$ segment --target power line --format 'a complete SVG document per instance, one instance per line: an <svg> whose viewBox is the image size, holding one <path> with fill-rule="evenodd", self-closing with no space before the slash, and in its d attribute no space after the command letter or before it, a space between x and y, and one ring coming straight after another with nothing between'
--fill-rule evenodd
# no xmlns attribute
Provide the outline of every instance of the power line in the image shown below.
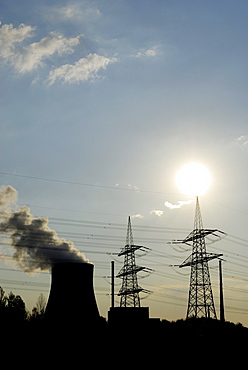
<svg viewBox="0 0 248 370"><path fill-rule="evenodd" d="M95 250L80 250L82 253L96 253L104 255L107 255L108 251L110 248L114 250L118 248L118 246L115 247L115 242L123 241L123 237L119 235L105 235L102 233L98 234L73 232L65 231L60 234L66 236L71 236L75 238L79 238L86 237L95 238L96 242L92 243L90 241L75 242L75 245L87 244L90 247L95 247ZM152 261L154 263L158 266L168 267L170 264L161 263L161 258L165 258L168 260L180 258L180 256L176 256L156 249L151 249L148 256L144 260ZM247 264L246 260L248 257L243 254L239 254L222 249L226 256L228 256L228 264L235 265L245 268L247 268ZM98 223L94 221L84 221L85 225L90 228L95 226L108 230L108 226L110 230L122 231L123 224L111 223ZM154 275L170 279L174 279L174 281L180 280L185 282L186 279L175 274L171 274L160 270L162 269L155 269ZM151 226L150 231L145 225L144 228L148 231L162 233L173 232L183 230L174 228L171 232L170 228L158 228ZM57 219L57 221L62 221L61 226L72 226L73 224L80 225L81 220L61 219ZM143 240L153 243L166 243L166 238L158 238L144 238ZM225 285L225 289L227 290L236 292L247 293L247 288L237 288ZM227 312L246 313L242 308L228 306ZM248 245L248 240L239 238L237 244L247 247ZM248 273L236 270L232 270L240 276L244 276ZM97 243L97 240L109 241L109 243ZM109 262L101 262L103 266L107 266ZM28 290L25 285L19 289ZM233 298L233 299L241 302L245 300ZM140 227L138 231L142 232L145 230ZM236 243L236 240L228 240L229 242ZM154 261L154 258L159 258L158 262ZM229 273L224 274L229 277L232 277ZM96 261L95 261L96 266L101 263ZM225 271L230 271L231 269L226 268ZM101 278L101 276L94 276L97 278ZM12 256L7 256L7 258L12 258ZM224 298L227 300L230 298L226 297ZM165 287L169 290L172 288ZM234 236L230 236L231 238L235 238ZM11 282L7 283L11 286ZM173 295L169 298L172 299ZM6 280L5 284L7 284Z"/></svg>
<svg viewBox="0 0 248 370"><path fill-rule="evenodd" d="M147 190L143 190L135 187L135 188L130 187L126 188L118 186L101 185L97 184L84 183L80 182L64 180L54 179L50 178L46 178L35 176L19 174L16 174L4 172L0 172L1 175L11 176L25 178L36 180L52 182L60 183L90 187L101 188L105 189L120 190L125 191L138 192L156 194L181 195L177 193L168 193L156 191Z"/></svg>

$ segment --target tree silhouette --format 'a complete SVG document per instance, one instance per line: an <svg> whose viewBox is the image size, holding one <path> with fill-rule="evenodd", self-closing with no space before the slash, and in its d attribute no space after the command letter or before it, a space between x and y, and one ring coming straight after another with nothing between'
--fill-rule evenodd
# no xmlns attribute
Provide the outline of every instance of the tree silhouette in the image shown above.
<svg viewBox="0 0 248 370"><path fill-rule="evenodd" d="M27 318L27 313L24 301L22 299L19 295L16 295L12 292L9 293L9 295L6 295L2 287L0 287L0 322L2 326L6 328L11 327L13 328L13 326L21 324L25 322Z"/></svg>
<svg viewBox="0 0 248 370"><path fill-rule="evenodd" d="M12 292L10 292L8 297L7 298L7 314L12 320L17 321L24 321L27 317L27 312L25 306L25 304L21 297L18 295L16 295Z"/></svg>
<svg viewBox="0 0 248 370"><path fill-rule="evenodd" d="M31 320L35 319L42 319L44 315L46 306L46 301L45 296L41 293L38 298L36 304L36 305L32 310L32 314L30 318Z"/></svg>
<svg viewBox="0 0 248 370"><path fill-rule="evenodd" d="M2 287L0 287L0 316L2 317L4 314L6 309L7 301L7 296L6 298L5 293Z"/></svg>

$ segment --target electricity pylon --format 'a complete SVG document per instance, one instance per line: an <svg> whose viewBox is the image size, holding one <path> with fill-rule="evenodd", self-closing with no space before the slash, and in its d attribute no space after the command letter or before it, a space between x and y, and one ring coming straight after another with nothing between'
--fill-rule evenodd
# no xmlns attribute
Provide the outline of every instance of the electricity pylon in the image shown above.
<svg viewBox="0 0 248 370"><path fill-rule="evenodd" d="M215 309L208 263L211 260L222 256L222 254L208 253L206 251L205 237L212 235L220 239L219 233L226 234L216 229L203 229L203 226L198 196L196 199L196 206L194 224L194 230L183 240L172 241L173 244L178 243L183 243L192 246L192 253L178 268L189 266L191 267L190 283L187 313L186 318L194 317L217 318Z"/></svg>
<svg viewBox="0 0 248 370"><path fill-rule="evenodd" d="M128 224L126 240L126 244L125 246L118 255L119 256L125 255L124 261L124 265L117 275L117 277L122 278L122 285L118 294L121 298L120 299L120 307L140 307L140 300L139 293L142 291L146 293L150 293L151 292L142 288L138 285L137 273L141 271L151 271L150 269L136 265L135 258L135 251L139 249L140 250L147 251L148 248L138 245L134 245L133 238L130 215L128 219Z"/></svg>

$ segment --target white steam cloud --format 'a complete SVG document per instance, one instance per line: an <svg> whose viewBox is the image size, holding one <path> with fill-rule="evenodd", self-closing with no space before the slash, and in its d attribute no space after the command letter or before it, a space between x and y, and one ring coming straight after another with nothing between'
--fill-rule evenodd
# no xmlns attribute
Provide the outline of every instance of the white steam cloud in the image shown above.
<svg viewBox="0 0 248 370"><path fill-rule="evenodd" d="M17 190L10 186L1 186L0 189L0 205L1 215L6 214L7 214L9 209L11 206L12 205L16 203L17 199Z"/></svg>
<svg viewBox="0 0 248 370"><path fill-rule="evenodd" d="M175 204L175 205L167 201L166 200L165 205L167 208L174 209L179 209L184 205L188 205L192 203L194 201L192 200L189 200L185 201L178 201L178 204Z"/></svg>
<svg viewBox="0 0 248 370"><path fill-rule="evenodd" d="M82 253L75 248L73 242L59 238L56 232L48 227L48 218L40 217L34 217L30 212L29 207L25 206L19 208L18 210L11 213L11 209L17 200L17 190L10 186L0 186L0 233L9 236L4 241L5 245L10 245L14 250L12 257L19 267L28 273L32 273L38 270L48 271L54 264L61 262L89 262Z"/></svg>

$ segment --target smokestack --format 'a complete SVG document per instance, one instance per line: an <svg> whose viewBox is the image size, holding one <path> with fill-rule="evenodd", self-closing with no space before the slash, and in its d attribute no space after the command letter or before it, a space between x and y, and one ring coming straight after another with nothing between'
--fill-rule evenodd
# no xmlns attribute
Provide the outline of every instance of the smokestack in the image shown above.
<svg viewBox="0 0 248 370"><path fill-rule="evenodd" d="M223 288L222 273L222 262L223 261L219 260L219 278L220 294L220 321L225 321L224 306Z"/></svg>
<svg viewBox="0 0 248 370"><path fill-rule="evenodd" d="M111 307L114 307L114 278L115 280L114 271L114 261L111 261Z"/></svg>
<svg viewBox="0 0 248 370"><path fill-rule="evenodd" d="M98 323L100 318L93 287L93 275L94 265L90 263L82 263L71 262L67 263L60 263L56 264L52 267L52 271L50 295L48 301L44 318L53 324L70 325L85 325L92 326Z"/></svg>

